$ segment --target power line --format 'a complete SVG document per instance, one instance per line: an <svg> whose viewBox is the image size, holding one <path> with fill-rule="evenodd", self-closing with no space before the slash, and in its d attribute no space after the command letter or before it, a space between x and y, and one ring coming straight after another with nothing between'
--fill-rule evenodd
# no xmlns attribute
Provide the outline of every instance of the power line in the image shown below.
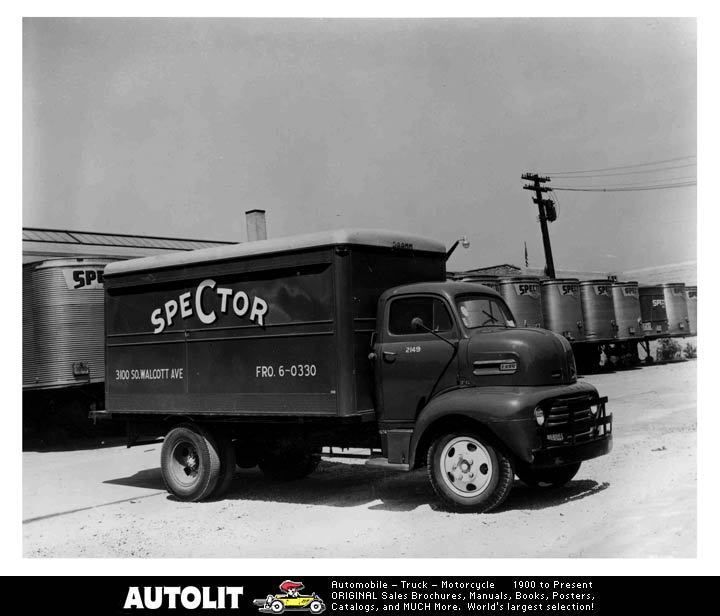
<svg viewBox="0 0 720 616"><path fill-rule="evenodd" d="M624 192L667 189L672 188L695 186L698 182L694 181L690 182L672 184L649 186L645 186L621 188L597 188L587 187L583 188L561 187L553 187L552 191L565 191L588 192Z"/></svg>
<svg viewBox="0 0 720 616"><path fill-rule="evenodd" d="M640 186L647 187L652 186L667 185L676 182L696 181L696 176L685 176L683 177L678 177L658 179L651 179L644 181L638 182L620 183L604 186L601 188L614 188L630 186ZM587 188L596 188L593 186L587 186ZM583 188L586 186L578 186L578 188Z"/></svg>
<svg viewBox="0 0 720 616"><path fill-rule="evenodd" d="M625 165L604 168L567 171L543 172L543 175L569 175L607 171L612 171L633 168L650 166L667 163L697 158L693 155L650 162Z"/></svg>
<svg viewBox="0 0 720 616"><path fill-rule="evenodd" d="M649 169L634 171L629 171L609 173L599 174L594 174L574 175L569 177L565 177L562 179L572 180L584 178L601 178L615 176L617 176L644 174L668 171L689 167L697 166L697 163L687 163L689 164L677 165L653 169ZM546 174L549 175L558 175L562 176L562 174L553 173L555 174Z"/></svg>

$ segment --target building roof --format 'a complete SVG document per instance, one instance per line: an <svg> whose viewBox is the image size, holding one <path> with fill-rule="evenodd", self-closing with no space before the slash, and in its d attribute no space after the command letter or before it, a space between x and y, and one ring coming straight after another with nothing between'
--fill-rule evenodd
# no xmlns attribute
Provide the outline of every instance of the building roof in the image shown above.
<svg viewBox="0 0 720 616"><path fill-rule="evenodd" d="M491 266L476 268L462 272L456 272L455 277L478 276L514 276L518 275L522 272L521 268L511 264L500 264Z"/></svg>
<svg viewBox="0 0 720 616"><path fill-rule="evenodd" d="M468 277L481 276L491 276L501 278L506 278L528 276L532 277L547 278L544 269L538 268L523 268L510 264L500 264L491 266L476 268L462 272L454 272L453 277L457 279ZM614 274L602 272L560 269L556 269L556 278L576 278L582 280L594 280L611 278Z"/></svg>
<svg viewBox="0 0 720 616"><path fill-rule="evenodd" d="M446 253L445 246L439 242L418 236L383 230L359 229L340 229L259 241L209 248L183 253L170 254L114 263L106 268L105 275L110 276L117 274L184 266L199 263L214 262L269 254L273 254L338 245L359 245L392 248L409 248L418 251Z"/></svg>
<svg viewBox="0 0 720 616"><path fill-rule="evenodd" d="M76 245L113 246L135 247L180 250L191 250L218 245L228 244L229 242L204 240L197 240L151 236L147 236L93 232L69 231L24 227L23 232L23 241L76 244Z"/></svg>
<svg viewBox="0 0 720 616"><path fill-rule="evenodd" d="M687 285L697 285L697 261L692 261L680 262L658 266L632 269L626 270L620 273L619 280L636 280L642 284L656 284L676 280L682 281Z"/></svg>
<svg viewBox="0 0 720 616"><path fill-rule="evenodd" d="M486 267L476 267L470 270L463 272L458 272L458 274L462 274L465 276L494 276L506 274L516 274L522 270L516 265L512 265L509 263L503 263L499 265L490 265Z"/></svg>
<svg viewBox="0 0 720 616"><path fill-rule="evenodd" d="M140 235L24 227L22 231L23 253L25 258L70 257L134 258L165 253L171 251L186 251L229 244L232 242L209 240L202 240Z"/></svg>

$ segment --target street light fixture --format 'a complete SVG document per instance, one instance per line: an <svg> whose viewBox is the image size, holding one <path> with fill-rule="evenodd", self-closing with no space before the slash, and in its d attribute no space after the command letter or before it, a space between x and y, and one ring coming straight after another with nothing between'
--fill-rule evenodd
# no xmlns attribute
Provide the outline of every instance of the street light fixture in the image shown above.
<svg viewBox="0 0 720 616"><path fill-rule="evenodd" d="M460 243L466 250L470 246L470 242L465 235L460 238L461 239L456 240L446 254L446 262Z"/></svg>

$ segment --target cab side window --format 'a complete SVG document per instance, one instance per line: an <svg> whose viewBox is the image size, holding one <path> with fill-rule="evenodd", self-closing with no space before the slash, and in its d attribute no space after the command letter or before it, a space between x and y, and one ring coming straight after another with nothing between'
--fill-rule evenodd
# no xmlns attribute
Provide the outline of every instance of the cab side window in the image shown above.
<svg viewBox="0 0 720 616"><path fill-rule="evenodd" d="M420 317L426 326L437 332L450 332L453 328L453 321L444 303L439 298L425 297L410 297L393 300L390 307L388 326L389 333L396 335L403 335L416 334L411 324L413 318Z"/></svg>

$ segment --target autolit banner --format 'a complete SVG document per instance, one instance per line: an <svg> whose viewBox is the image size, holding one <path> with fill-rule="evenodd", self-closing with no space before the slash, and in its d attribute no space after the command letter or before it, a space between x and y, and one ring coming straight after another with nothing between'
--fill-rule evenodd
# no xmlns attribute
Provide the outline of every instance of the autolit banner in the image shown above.
<svg viewBox="0 0 720 616"><path fill-rule="evenodd" d="M43 592L32 594L33 611L50 613L63 597L74 596L72 613L76 616L163 614L216 614L254 616L261 614L383 614L416 615L533 614L570 616L634 614L671 614L681 610L683 597L699 596L705 583L699 578L514 576L496 577L380 576L358 577L324 576L303 576L300 570L276 576L176 577L65 577L43 578ZM31 577L17 582L32 582Z"/></svg>

